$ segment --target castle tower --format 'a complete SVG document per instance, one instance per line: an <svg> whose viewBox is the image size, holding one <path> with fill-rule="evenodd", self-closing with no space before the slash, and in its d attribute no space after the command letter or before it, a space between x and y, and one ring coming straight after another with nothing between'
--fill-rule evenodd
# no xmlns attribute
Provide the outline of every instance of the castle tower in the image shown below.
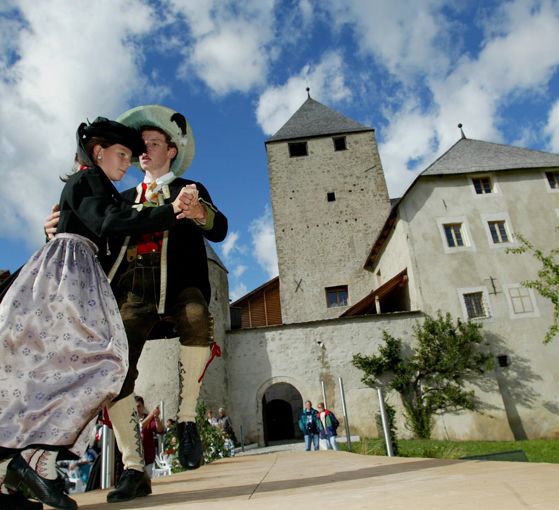
<svg viewBox="0 0 559 510"><path fill-rule="evenodd" d="M309 94L308 98L280 130L266 142L266 146L279 269L282 317L284 323L296 323L338 317L347 307L364 297L373 287L373 276L363 268L367 255L389 212L390 203L373 129L348 118L312 99Z"/></svg>

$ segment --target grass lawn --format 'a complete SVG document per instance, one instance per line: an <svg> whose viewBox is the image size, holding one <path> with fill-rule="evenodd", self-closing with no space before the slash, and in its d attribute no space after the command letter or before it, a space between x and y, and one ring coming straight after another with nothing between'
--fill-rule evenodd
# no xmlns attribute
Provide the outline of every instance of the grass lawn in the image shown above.
<svg viewBox="0 0 559 510"><path fill-rule="evenodd" d="M530 462L536 462L559 463L559 440L536 440L514 441L462 441L430 440L398 440L399 457L419 457L453 459L457 459L464 456L483 455L492 453L519 450L524 451ZM359 442L352 443L352 451L359 454L374 455L385 455L383 439L365 439ZM342 442L342 449L346 449Z"/></svg>

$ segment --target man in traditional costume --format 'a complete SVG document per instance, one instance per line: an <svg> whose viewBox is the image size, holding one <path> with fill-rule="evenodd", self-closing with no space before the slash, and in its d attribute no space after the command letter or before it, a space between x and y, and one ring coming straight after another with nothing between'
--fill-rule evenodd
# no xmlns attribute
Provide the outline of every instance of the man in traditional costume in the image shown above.
<svg viewBox="0 0 559 510"><path fill-rule="evenodd" d="M164 106L148 105L131 109L120 116L119 121L126 125L140 130L147 149L139 158L140 167L145 173L144 181L135 188L122 193L123 197L137 204L138 209L155 206L172 201L183 187L191 191L182 214L191 221L177 222L176 226L165 231L144 236L128 236L116 251L117 257L109 273L119 304L129 344L129 371L118 399L108 410L119 448L123 455L124 470L115 489L106 497L109 502L125 501L151 493L150 480L145 476L133 390L138 373L137 365L143 346L156 326L160 328L162 321L172 329L167 336L178 336L180 341L179 370L179 405L177 417L177 437L179 441L179 460L185 469L196 469L201 465L203 449L195 423L197 402L201 384L201 379L211 355L210 346L217 347L213 339L213 320L207 307L211 297L205 241L221 242L227 234L227 218L217 209L204 185L180 177L190 164L194 155L194 141L191 128L183 115Z"/></svg>

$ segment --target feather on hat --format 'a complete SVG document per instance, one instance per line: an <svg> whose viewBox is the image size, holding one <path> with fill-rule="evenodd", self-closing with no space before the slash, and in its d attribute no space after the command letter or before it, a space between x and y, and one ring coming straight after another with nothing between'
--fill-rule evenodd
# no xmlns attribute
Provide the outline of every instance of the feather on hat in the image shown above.
<svg viewBox="0 0 559 510"><path fill-rule="evenodd" d="M125 112L118 117L117 121L129 127L139 129L146 126L153 126L165 132L170 138L177 148L177 154L171 165L170 169L177 177L183 174L190 165L193 159L195 150L195 143L191 127L185 117L180 113L170 108L159 105L145 105L133 108Z"/></svg>

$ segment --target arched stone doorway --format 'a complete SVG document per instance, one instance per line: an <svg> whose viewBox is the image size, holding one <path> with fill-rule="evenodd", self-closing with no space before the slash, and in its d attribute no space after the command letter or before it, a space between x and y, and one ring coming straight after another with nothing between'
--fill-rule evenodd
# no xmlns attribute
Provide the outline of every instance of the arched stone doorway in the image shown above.
<svg viewBox="0 0 559 510"><path fill-rule="evenodd" d="M298 439L303 437L297 425L299 413L303 406L303 402L302 397L298 390L291 384L283 382L279 382L271 385L265 392L262 398L262 412L264 435L264 441L266 445L276 442L280 442Z"/></svg>

